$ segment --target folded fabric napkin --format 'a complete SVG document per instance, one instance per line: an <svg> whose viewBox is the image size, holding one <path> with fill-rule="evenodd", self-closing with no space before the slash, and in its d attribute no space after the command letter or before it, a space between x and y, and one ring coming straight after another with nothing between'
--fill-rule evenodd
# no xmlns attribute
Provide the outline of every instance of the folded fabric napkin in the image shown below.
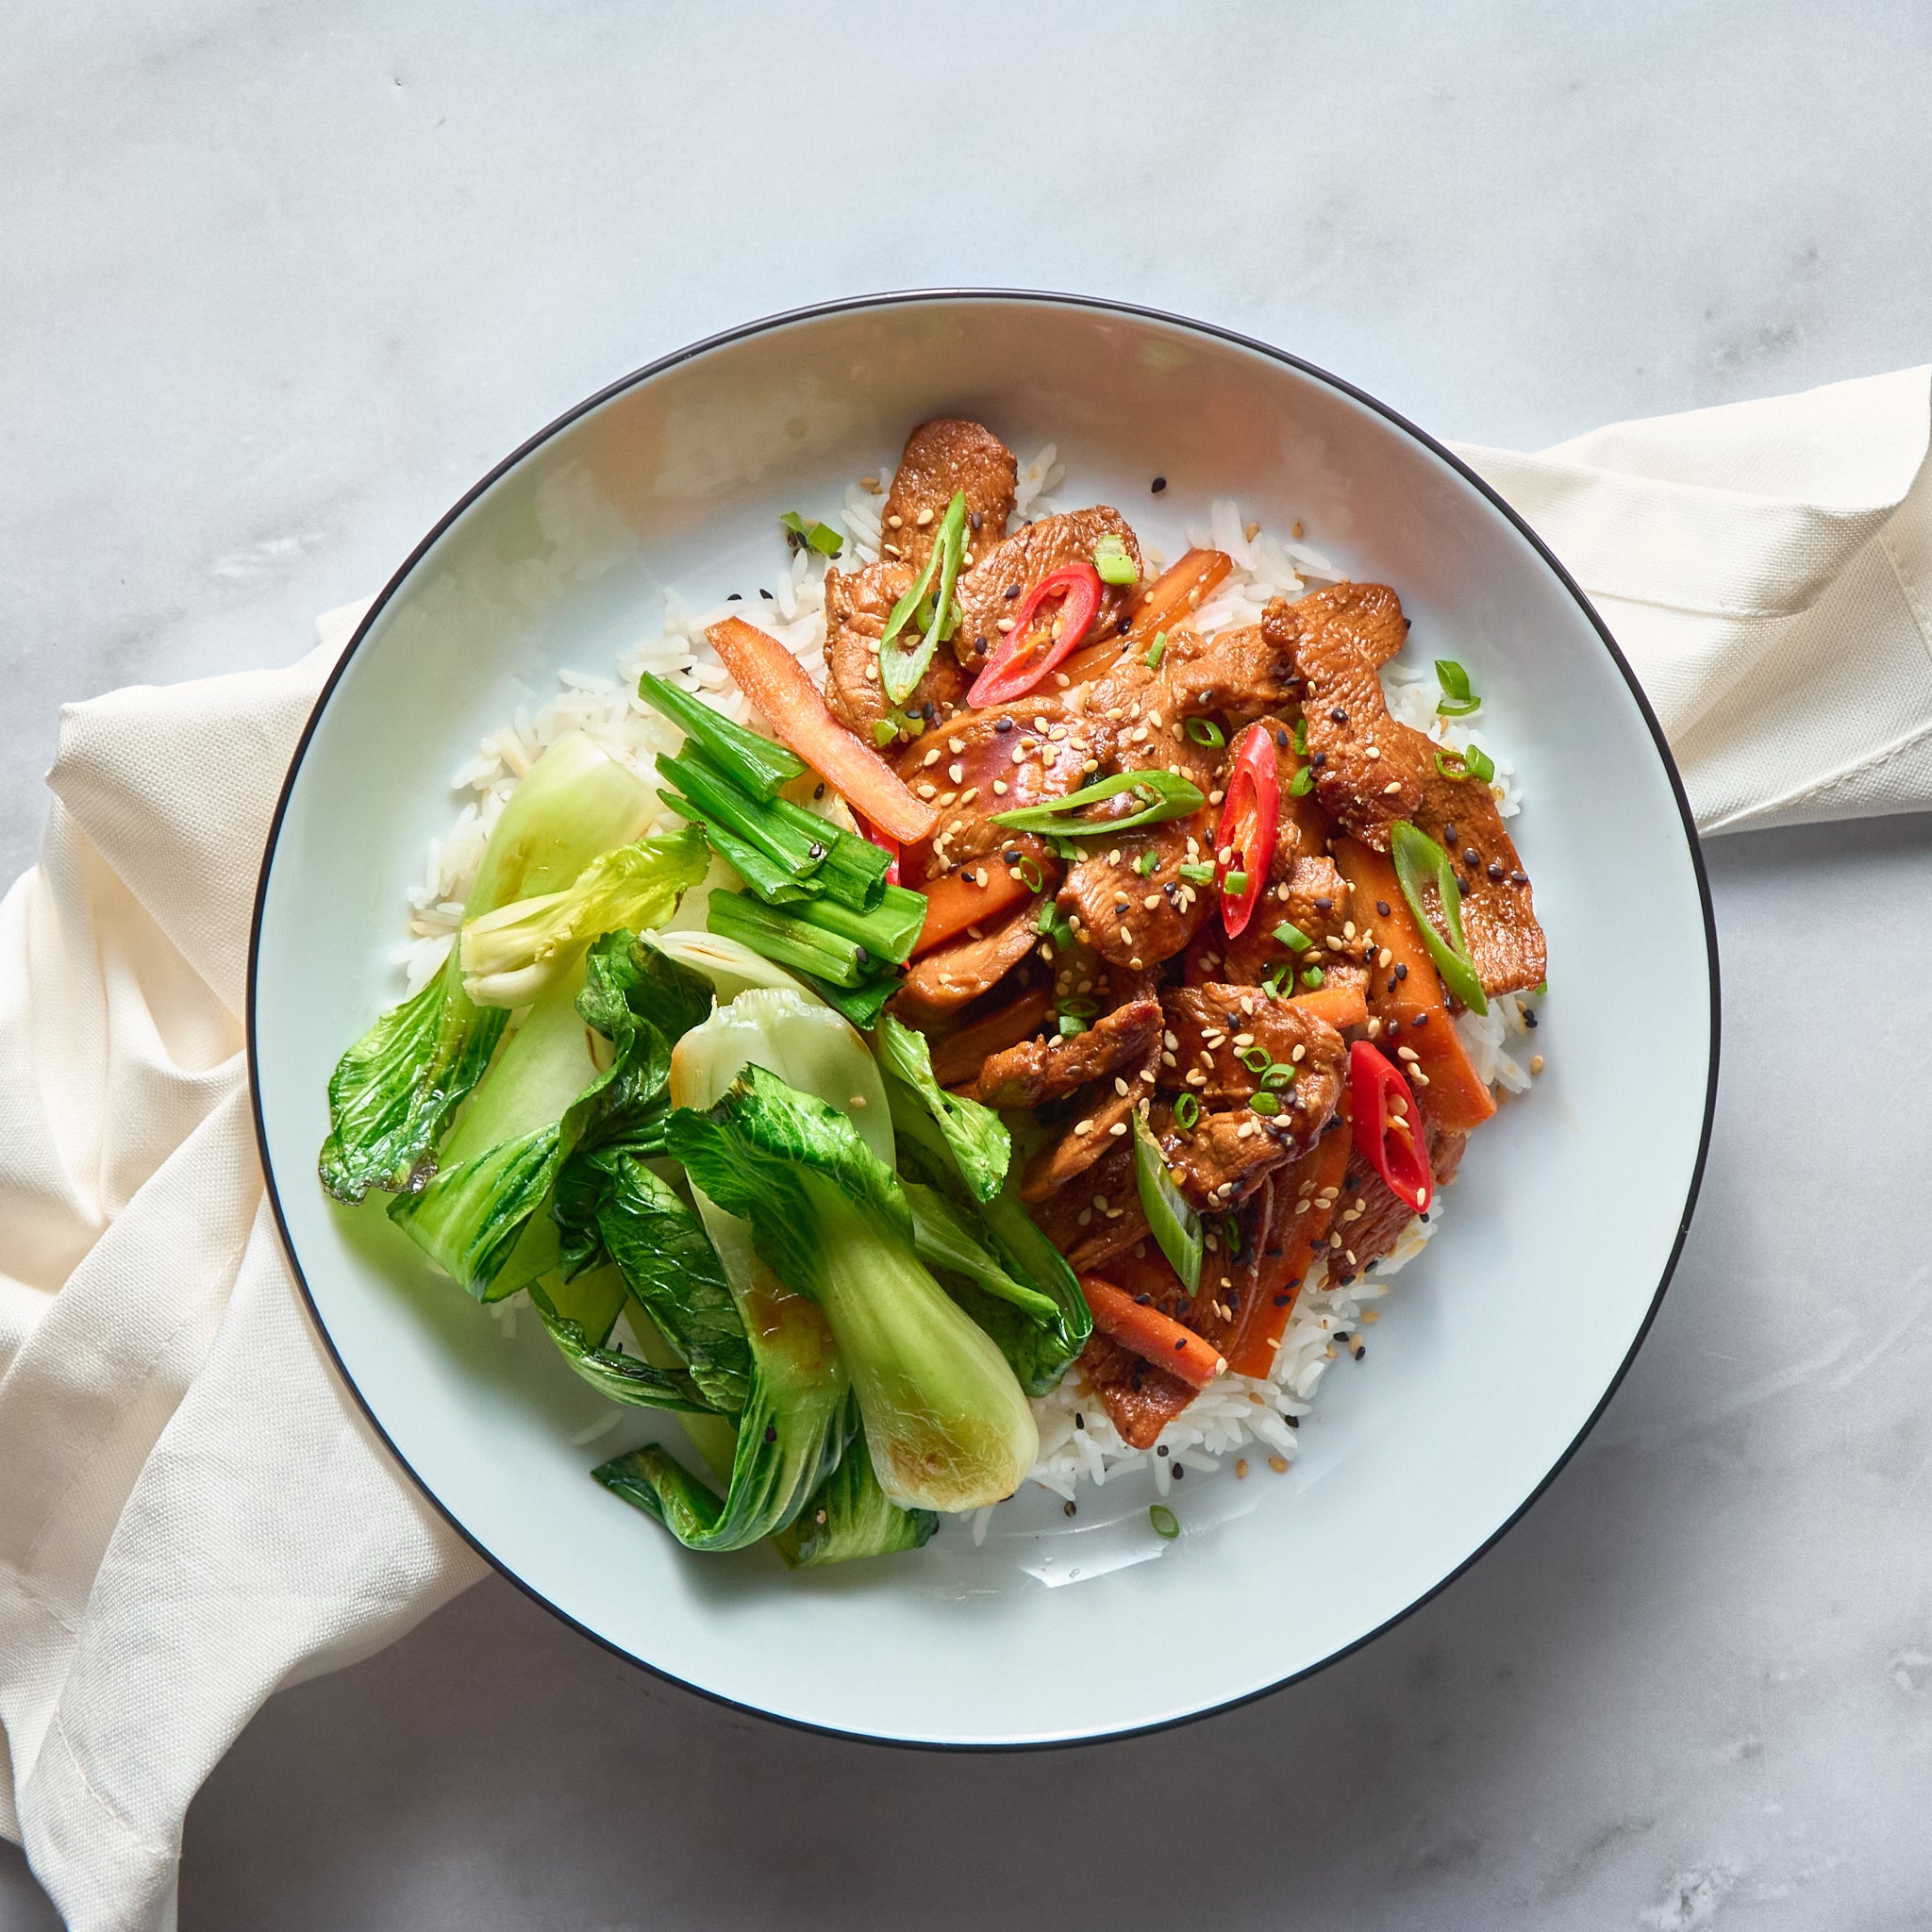
<svg viewBox="0 0 1932 1932"><path fill-rule="evenodd" d="M245 956L256 875L279 783L320 686L365 606L322 620L323 643L291 669L117 692L65 711L42 860L0 903L0 1819L75 1932L172 1927L183 1816L202 1779L270 1691L370 1654L484 1573L389 1458L335 1377L303 1310L262 1198L241 1044ZM1932 424L1932 370L1921 369L1782 398L1619 425L1532 457L1475 448L1461 453L1534 524L1598 604L1657 709L1706 832L1932 807L1932 484L1921 479Z"/></svg>

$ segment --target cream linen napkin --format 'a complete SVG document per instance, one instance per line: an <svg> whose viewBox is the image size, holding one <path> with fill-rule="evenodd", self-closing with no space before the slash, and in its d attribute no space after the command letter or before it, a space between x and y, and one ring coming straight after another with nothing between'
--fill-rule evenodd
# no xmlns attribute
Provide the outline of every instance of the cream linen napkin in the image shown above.
<svg viewBox="0 0 1932 1932"><path fill-rule="evenodd" d="M360 608L324 620L324 646L291 670L118 692L65 713L42 862L0 904L0 1819L76 1932L172 1926L182 1818L199 1783L269 1691L381 1647L482 1572L386 1458L332 1374L304 1314L262 1201L240 1048L250 899L269 818L296 735ZM1536 457L1463 452L1530 519L1600 605L1672 736L1701 825L1710 831L1932 806L1932 485L1918 480L1932 430L1932 371L1606 429Z"/></svg>

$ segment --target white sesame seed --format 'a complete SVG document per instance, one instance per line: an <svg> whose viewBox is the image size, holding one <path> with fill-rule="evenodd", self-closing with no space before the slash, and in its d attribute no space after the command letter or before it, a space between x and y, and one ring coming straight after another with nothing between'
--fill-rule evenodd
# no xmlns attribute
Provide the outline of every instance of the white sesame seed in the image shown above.
<svg viewBox="0 0 1932 1932"><path fill-rule="evenodd" d="M935 514L930 508L924 508L917 514L916 523L920 528L931 525Z"/></svg>
<svg viewBox="0 0 1932 1932"><path fill-rule="evenodd" d="M903 520L896 512L887 515L886 521L887 526L895 530L903 527Z"/></svg>

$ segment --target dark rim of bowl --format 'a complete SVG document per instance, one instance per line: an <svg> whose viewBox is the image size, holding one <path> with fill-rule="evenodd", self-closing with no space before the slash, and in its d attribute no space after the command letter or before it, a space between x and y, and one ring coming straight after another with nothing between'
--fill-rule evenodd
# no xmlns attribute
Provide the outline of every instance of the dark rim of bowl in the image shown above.
<svg viewBox="0 0 1932 1932"><path fill-rule="evenodd" d="M844 298L776 313L703 339L648 363L573 407L509 454L464 494L416 546L376 597L326 680L294 750L268 833L251 919L245 1023L252 1111L264 1184L283 1248L313 1324L340 1376L390 1454L451 1528L495 1571L564 1623L631 1665L728 1708L817 1735L898 1748L973 1753L1068 1749L1154 1734L1230 1711L1304 1680L1368 1645L1446 1590L1499 1543L1552 1485L1602 1417L1651 1329L1683 1250L1707 1164L1717 1096L1721 1017L1718 947L1710 894L1692 813L1675 762L1646 694L1590 599L1522 515L1448 448L1377 398L1297 356L1228 328L1139 305L1097 297L1024 290L906 290ZM980 1742L889 1737L786 1716L680 1678L581 1624L478 1541L400 1452L345 1366L315 1301L289 1232L270 1155L261 1104L257 1031L257 981L266 894L284 819L313 734L340 680L387 604L430 549L474 503L552 437L604 403L682 364L748 338L824 317L870 309L944 303L1041 303L1133 318L1196 334L1262 356L1320 382L1380 416L1433 454L1507 519L1573 597L1620 672L1647 727L1676 802L1699 897L1705 933L1709 998L1709 1061L1699 1141L1674 1244L1646 1313L1624 1357L1574 1438L1507 1519L1455 1568L1374 1628L1314 1663L1250 1691L1178 1716L1073 1737Z"/></svg>

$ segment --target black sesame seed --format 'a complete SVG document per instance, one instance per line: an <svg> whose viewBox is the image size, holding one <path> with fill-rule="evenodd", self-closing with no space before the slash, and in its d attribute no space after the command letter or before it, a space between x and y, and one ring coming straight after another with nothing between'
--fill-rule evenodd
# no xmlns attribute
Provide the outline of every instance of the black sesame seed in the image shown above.
<svg viewBox="0 0 1932 1932"><path fill-rule="evenodd" d="M1353 1351L1354 1358L1358 1362L1364 1359L1366 1352L1365 1344L1358 1343ZM1070 1504L1069 1507L1070 1513L1072 1506Z"/></svg>
<svg viewBox="0 0 1932 1932"><path fill-rule="evenodd" d="M1537 1016L1534 1010L1525 1007L1522 1008L1522 1014L1525 1027L1531 1029L1535 1029L1539 1024Z"/></svg>
<svg viewBox="0 0 1932 1932"><path fill-rule="evenodd" d="M1277 728L1274 733L1274 739L1278 748L1285 749L1290 745L1290 739L1288 733L1281 728Z"/></svg>
<svg viewBox="0 0 1932 1932"><path fill-rule="evenodd" d="M1487 874L1492 882L1501 882L1506 876L1505 868L1498 862L1492 860L1487 868Z"/></svg>
<svg viewBox="0 0 1932 1932"><path fill-rule="evenodd" d="M1178 1482L1185 1476L1185 1466L1175 1461L1173 1471L1173 1480Z"/></svg>
<svg viewBox="0 0 1932 1932"><path fill-rule="evenodd" d="M1153 1302L1152 1294L1142 1293L1134 1297L1136 1304L1142 1306L1151 1306Z"/></svg>
<svg viewBox="0 0 1932 1932"><path fill-rule="evenodd" d="M1075 1503L1068 1499L1063 1505L1063 1514L1070 1518L1074 1516L1076 1512Z"/></svg>
<svg viewBox="0 0 1932 1932"><path fill-rule="evenodd" d="M1019 596L1022 586L1016 583L1006 588L1002 593L1003 597L1009 600Z"/></svg>
<svg viewBox="0 0 1932 1932"><path fill-rule="evenodd" d="M1394 978L1399 982L1406 979L1408 975L1408 969L1406 963L1398 963L1394 970Z"/></svg>
<svg viewBox="0 0 1932 1932"><path fill-rule="evenodd" d="M1336 708L1330 710L1329 716L1332 722L1340 725L1345 725L1348 721L1348 716L1344 708Z"/></svg>
<svg viewBox="0 0 1932 1932"><path fill-rule="evenodd" d="M1325 913L1332 910L1333 902L1331 898L1324 896L1316 898L1313 902L1315 908L1318 912Z"/></svg>
<svg viewBox="0 0 1932 1932"><path fill-rule="evenodd" d="M1463 854L1463 864L1474 869L1481 863L1480 855L1474 847L1468 847Z"/></svg>
<svg viewBox="0 0 1932 1932"><path fill-rule="evenodd" d="M983 520L980 512L974 510L969 512L968 520L971 526L976 533L982 526Z"/></svg>
<svg viewBox="0 0 1932 1932"><path fill-rule="evenodd" d="M762 599L769 601L774 601L772 592L768 590L760 589L759 594Z"/></svg>
<svg viewBox="0 0 1932 1932"><path fill-rule="evenodd" d="M1165 491L1167 484L1167 479L1162 475L1158 475L1153 480L1151 486L1151 493L1158 494Z"/></svg>
<svg viewBox="0 0 1932 1932"><path fill-rule="evenodd" d="M1182 1337L1175 1341L1174 1348L1177 1352L1185 1350L1186 1344L1186 1338Z"/></svg>
<svg viewBox="0 0 1932 1932"><path fill-rule="evenodd" d="M1074 1417L1074 1424L1077 1430L1085 1430L1084 1414L1076 1411Z"/></svg>
<svg viewBox="0 0 1932 1932"><path fill-rule="evenodd" d="M1014 720L1008 716L1002 716L995 721L994 727L995 731L1002 734L1009 732L1014 728Z"/></svg>
<svg viewBox="0 0 1932 1932"><path fill-rule="evenodd" d="M1170 1455L1170 1450L1166 1444L1157 1445L1157 1457L1165 1457Z"/></svg>
<svg viewBox="0 0 1932 1932"><path fill-rule="evenodd" d="M1519 870L1513 872L1509 874L1511 882L1519 886L1526 886L1529 882L1526 875Z"/></svg>
<svg viewBox="0 0 1932 1932"><path fill-rule="evenodd" d="M1311 770L1319 771L1325 767L1327 760L1327 756L1325 752L1316 752L1311 757L1309 761Z"/></svg>
<svg viewBox="0 0 1932 1932"><path fill-rule="evenodd" d="M1452 822L1445 824L1443 831L1444 843L1452 847L1456 844L1457 837L1457 827Z"/></svg>
<svg viewBox="0 0 1932 1932"><path fill-rule="evenodd" d="M1375 902L1378 914L1384 917L1390 916L1391 908L1388 903L1379 900Z"/></svg>
<svg viewBox="0 0 1932 1932"><path fill-rule="evenodd" d="M1298 1429L1300 1425L1300 1418L1293 1415L1284 1415L1282 1419L1291 1429Z"/></svg>
<svg viewBox="0 0 1932 1932"><path fill-rule="evenodd" d="M741 593L734 592L728 594L726 601L742 601Z"/></svg>
<svg viewBox="0 0 1932 1932"><path fill-rule="evenodd" d="M1273 1299L1273 1305L1277 1307L1284 1307L1290 1304L1291 1298L1288 1293L1276 1294Z"/></svg>

